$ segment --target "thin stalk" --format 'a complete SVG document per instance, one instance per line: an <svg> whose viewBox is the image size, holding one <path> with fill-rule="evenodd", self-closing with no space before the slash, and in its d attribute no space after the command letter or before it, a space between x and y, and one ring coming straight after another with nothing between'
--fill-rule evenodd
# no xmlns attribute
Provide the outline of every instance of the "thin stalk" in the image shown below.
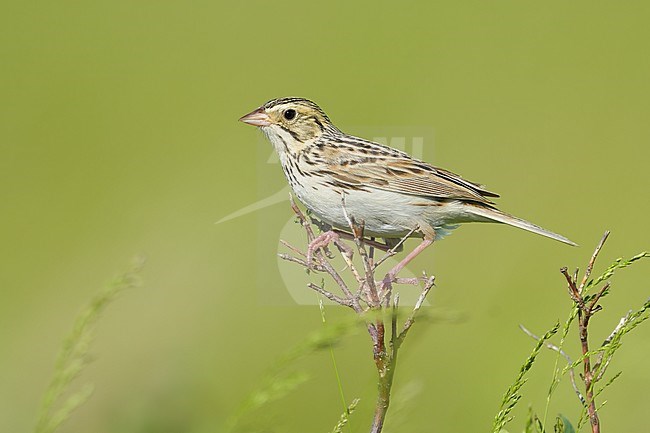
<svg viewBox="0 0 650 433"><path fill-rule="evenodd" d="M329 350L336 378L340 396L344 412L348 413L348 405L345 398L342 383L336 361L332 345L333 344L329 343ZM319 298L319 307L321 314L321 318L324 327L326 324L326 320L323 301L322 298ZM350 420L348 419L347 424L352 432L352 426Z"/></svg>

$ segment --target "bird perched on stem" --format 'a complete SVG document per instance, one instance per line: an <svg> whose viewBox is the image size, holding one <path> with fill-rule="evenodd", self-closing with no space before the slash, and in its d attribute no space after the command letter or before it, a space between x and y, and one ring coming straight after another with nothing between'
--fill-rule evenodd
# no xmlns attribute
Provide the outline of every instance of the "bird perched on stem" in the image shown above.
<svg viewBox="0 0 650 433"><path fill-rule="evenodd" d="M272 144L279 156L283 171L294 193L305 206L325 223L339 229L350 230L349 218L362 225L367 236L384 238L390 244L409 234L420 235L424 241L390 272L393 276L430 244L461 224L469 222L492 222L508 224L571 245L577 245L568 239L524 220L498 210L490 199L500 197L477 183L468 181L453 173L416 159L402 151L344 133L336 127L322 109L312 101L303 98L290 97L271 100L240 119L244 123L259 127ZM315 240L310 249L317 248L338 236L335 231L328 231Z"/></svg>

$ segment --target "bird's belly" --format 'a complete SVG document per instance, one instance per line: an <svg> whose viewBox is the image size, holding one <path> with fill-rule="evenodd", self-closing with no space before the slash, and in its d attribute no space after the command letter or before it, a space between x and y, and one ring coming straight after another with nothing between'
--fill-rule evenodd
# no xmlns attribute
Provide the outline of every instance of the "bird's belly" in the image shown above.
<svg viewBox="0 0 650 433"><path fill-rule="evenodd" d="M345 216L344 205L348 216L358 223L363 223L365 235L389 238L402 237L413 229L418 230L423 227L430 227L437 231L441 229L448 230L451 224L461 222L459 212L461 204L454 206L453 202L439 203L432 200L393 192L375 189L357 190L346 189L343 196L340 189L331 187L322 187L315 189L310 186L306 187L294 187L294 191L299 199L308 209L325 222L340 229L349 230L349 224Z"/></svg>

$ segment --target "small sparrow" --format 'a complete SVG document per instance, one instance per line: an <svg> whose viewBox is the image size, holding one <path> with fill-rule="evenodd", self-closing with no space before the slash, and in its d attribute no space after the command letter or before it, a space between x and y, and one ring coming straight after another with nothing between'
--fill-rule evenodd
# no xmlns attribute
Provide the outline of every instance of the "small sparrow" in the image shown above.
<svg viewBox="0 0 650 433"><path fill-rule="evenodd" d="M423 241L402 263L397 271L429 245L462 223L473 222L491 222L504 223L572 245L577 245L568 239L524 220L498 210L490 199L499 196L476 183L468 181L453 173L416 159L402 151L344 133L336 127L322 109L312 101L303 98L290 97L271 100L252 112L240 118L242 122L259 127L278 153L284 173L294 193L309 210L327 224L343 230L349 230L348 217L363 225L365 235L383 238L391 245L409 233L423 236ZM328 231L318 241L318 247L336 235Z"/></svg>

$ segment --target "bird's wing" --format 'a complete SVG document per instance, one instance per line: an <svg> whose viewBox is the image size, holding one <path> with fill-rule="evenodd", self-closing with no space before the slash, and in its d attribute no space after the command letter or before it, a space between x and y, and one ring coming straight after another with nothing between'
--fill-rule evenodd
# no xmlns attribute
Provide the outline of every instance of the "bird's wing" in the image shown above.
<svg viewBox="0 0 650 433"><path fill-rule="evenodd" d="M487 190L482 185L465 180L461 176L413 158L405 152L371 141L347 135L338 135L334 138L317 144L312 150L313 159L322 161L328 167L323 170L318 170L313 174L334 178L333 186L339 185L357 189L373 188L405 194L430 198L467 200L491 205L489 198L500 196Z"/></svg>
<svg viewBox="0 0 650 433"><path fill-rule="evenodd" d="M401 159L389 159L370 168L374 173L378 188L406 194L435 198L467 200L490 203L487 197L498 197L498 195L484 189L481 185L468 181L453 173L416 160L399 158Z"/></svg>
<svg viewBox="0 0 650 433"><path fill-rule="evenodd" d="M460 176L446 170L438 168L421 161L402 156L374 156L349 154L337 161L338 168L330 165L328 172L342 182L354 187L368 187L417 196L431 198L466 200L490 204L488 197L498 197L498 194L488 191L481 185L465 180Z"/></svg>

